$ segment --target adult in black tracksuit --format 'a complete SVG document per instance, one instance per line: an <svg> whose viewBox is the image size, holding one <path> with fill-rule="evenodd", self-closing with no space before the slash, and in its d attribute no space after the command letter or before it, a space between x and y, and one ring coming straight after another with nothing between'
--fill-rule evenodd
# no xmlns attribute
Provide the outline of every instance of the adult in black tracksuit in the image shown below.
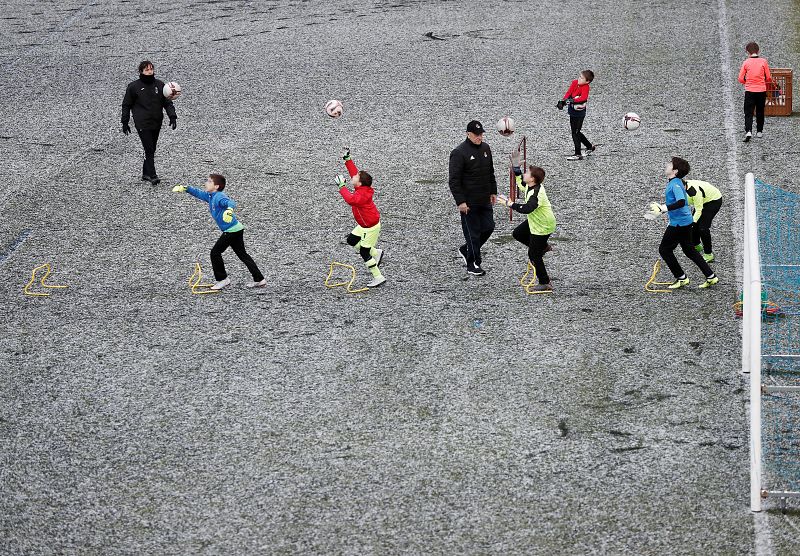
<svg viewBox="0 0 800 556"><path fill-rule="evenodd" d="M142 169L142 180L151 182L154 186L160 182L155 169L154 157L163 120L163 111L165 110L169 118L171 128L176 130L177 118L173 102L162 95L164 82L154 78L154 65L150 61L144 60L139 65L139 78L128 85L122 104L121 120L123 133L127 135L131 132L129 122L131 110L133 112L134 122L143 146L145 156Z"/></svg>
<svg viewBox="0 0 800 556"><path fill-rule="evenodd" d="M486 272L481 268L481 247L489 239L495 227L492 206L495 202L497 193L497 185L494 169L491 149L483 140L485 132L481 123L474 120L467 125L467 139L451 151L449 162L449 187L460 212L462 228L466 243L459 248L459 253L466 265L469 274L480 276Z"/></svg>

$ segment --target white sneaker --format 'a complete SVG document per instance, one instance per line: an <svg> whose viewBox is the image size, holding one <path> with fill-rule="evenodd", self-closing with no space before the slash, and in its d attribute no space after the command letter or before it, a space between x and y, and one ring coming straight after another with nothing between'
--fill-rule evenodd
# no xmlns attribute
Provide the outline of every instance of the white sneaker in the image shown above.
<svg viewBox="0 0 800 556"><path fill-rule="evenodd" d="M376 266L380 266L384 253L385 252L381 249L376 248L376 253L373 257L376 261Z"/></svg>
<svg viewBox="0 0 800 556"><path fill-rule="evenodd" d="M743 142L748 142L750 141L752 137L752 133L750 132L746 132Z"/></svg>
<svg viewBox="0 0 800 556"><path fill-rule="evenodd" d="M212 290L220 290L227 286L231 283L230 277L226 277L226 278L222 280L217 282L209 288Z"/></svg>
<svg viewBox="0 0 800 556"><path fill-rule="evenodd" d="M374 277L367 285L367 287L371 288L380 286L381 285L386 282L386 278L383 276L377 276L379 277Z"/></svg>
<svg viewBox="0 0 800 556"><path fill-rule="evenodd" d="M566 160L571 161L576 161L583 160L584 157L581 155L572 155L566 157Z"/></svg>
<svg viewBox="0 0 800 556"><path fill-rule="evenodd" d="M763 137L763 133L761 132L757 132L756 137L760 139L761 138Z"/></svg>
<svg viewBox="0 0 800 556"><path fill-rule="evenodd" d="M248 282L246 285L247 288L261 288L266 287L267 283L265 279L260 280L262 281L256 282Z"/></svg>

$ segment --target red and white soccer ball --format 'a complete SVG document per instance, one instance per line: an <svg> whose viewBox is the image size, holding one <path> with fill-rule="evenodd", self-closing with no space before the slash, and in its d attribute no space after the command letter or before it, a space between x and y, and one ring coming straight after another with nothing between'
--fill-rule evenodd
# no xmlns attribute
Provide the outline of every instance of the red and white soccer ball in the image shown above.
<svg viewBox="0 0 800 556"><path fill-rule="evenodd" d="M637 114L632 112L625 113L623 120L623 125L624 129L629 130L635 130L639 128L641 122L640 118Z"/></svg>
<svg viewBox="0 0 800 556"><path fill-rule="evenodd" d="M329 117L333 118L337 118L341 116L343 112L343 106L341 101L333 99L328 101L325 105L325 111Z"/></svg>
<svg viewBox="0 0 800 556"><path fill-rule="evenodd" d="M162 92L165 97L170 100L174 100L178 98L181 94L181 89L180 85L176 82L169 82L164 85Z"/></svg>
<svg viewBox="0 0 800 556"><path fill-rule="evenodd" d="M513 134L515 130L515 123L513 119L507 116L502 118L497 122L496 127L497 131L502 135L507 137Z"/></svg>

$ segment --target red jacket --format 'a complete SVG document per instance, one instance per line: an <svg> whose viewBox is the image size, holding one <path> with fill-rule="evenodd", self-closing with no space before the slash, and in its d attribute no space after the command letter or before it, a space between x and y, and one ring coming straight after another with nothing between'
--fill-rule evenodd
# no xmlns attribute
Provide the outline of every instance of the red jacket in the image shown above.
<svg viewBox="0 0 800 556"><path fill-rule="evenodd" d="M757 56L752 56L744 61L740 70L738 78L739 82L745 85L745 90L749 92L763 92L767 91L767 86L771 81L771 75L768 64L766 60Z"/></svg>
<svg viewBox="0 0 800 556"><path fill-rule="evenodd" d="M347 204L351 206L353 215L358 225L364 228L370 228L378 224L380 220L380 214L373 200L374 191L372 187L362 185L355 188L354 193L345 187L340 187L339 192ZM351 159L344 162L351 178L357 174L358 170L355 164Z"/></svg>
<svg viewBox="0 0 800 556"><path fill-rule="evenodd" d="M588 83L579 86L577 79L573 80L568 90L562 99L565 100L572 98L574 104L580 104L584 103L588 100L590 87Z"/></svg>

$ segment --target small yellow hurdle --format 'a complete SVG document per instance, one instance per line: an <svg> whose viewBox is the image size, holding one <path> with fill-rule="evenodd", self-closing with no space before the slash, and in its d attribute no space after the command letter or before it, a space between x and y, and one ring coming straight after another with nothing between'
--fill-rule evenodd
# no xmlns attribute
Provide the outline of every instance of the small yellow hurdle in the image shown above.
<svg viewBox="0 0 800 556"><path fill-rule="evenodd" d="M46 284L45 281L52 271L50 263L45 263L35 267L32 272L31 279L23 289L23 293L26 295L35 297L46 296L50 296L51 294L47 292L31 292L30 287L36 282L36 274L38 270L43 269L46 271L40 280L40 283L43 288L54 289L66 288L69 286L63 285L58 285Z"/></svg>
<svg viewBox="0 0 800 556"><path fill-rule="evenodd" d="M534 266L529 260L527 268L525 273L519 280L520 284L522 285L524 290L528 295L539 294L547 294L552 293L552 290L536 291L532 289L536 284L536 271ZM526 280L530 274L530 279L526 282L526 281Z"/></svg>
<svg viewBox="0 0 800 556"><path fill-rule="evenodd" d="M654 264L652 273L644 288L647 292L654 293L670 293L674 290L666 289L654 288L651 286L663 286L672 284L672 282L660 282L656 281L656 277L661 267L661 261L659 258Z"/></svg>
<svg viewBox="0 0 800 556"><path fill-rule="evenodd" d="M327 288L334 288L342 286L346 286L346 291L349 293L358 293L367 291L370 289L366 287L358 289L353 289L352 286L356 278L356 269L351 265L334 261L330 265L328 274L324 284ZM351 271L351 277L349 281L332 283L330 282L336 266L343 267Z"/></svg>
<svg viewBox="0 0 800 556"><path fill-rule="evenodd" d="M194 271L190 277L188 282L191 290L191 293L196 295L220 293L220 290L203 289L205 288L209 288L214 284L208 283L201 283L202 277L203 276L201 266L199 262L196 262Z"/></svg>

